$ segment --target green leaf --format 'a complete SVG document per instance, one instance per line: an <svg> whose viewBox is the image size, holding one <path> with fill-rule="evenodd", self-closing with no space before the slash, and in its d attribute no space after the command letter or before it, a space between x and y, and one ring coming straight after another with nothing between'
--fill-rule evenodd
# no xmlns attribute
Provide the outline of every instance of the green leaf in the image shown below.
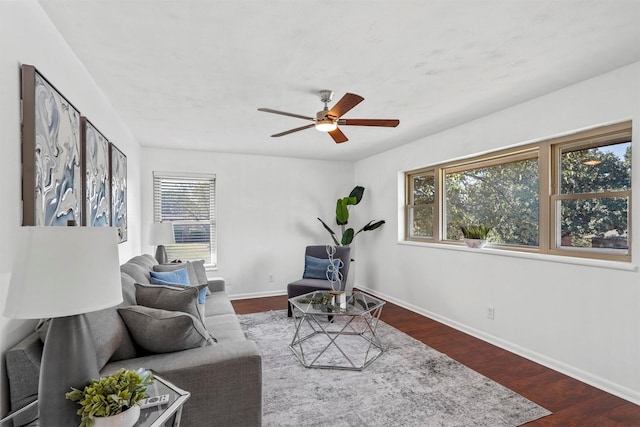
<svg viewBox="0 0 640 427"><path fill-rule="evenodd" d="M344 231L344 232L342 236L342 240L341 242L343 246L348 246L353 240L354 236L354 232L353 228L349 228Z"/></svg>
<svg viewBox="0 0 640 427"><path fill-rule="evenodd" d="M347 198L337 199L336 208L336 221L338 225L343 225L348 223L349 214L347 204Z"/></svg>
<svg viewBox="0 0 640 427"><path fill-rule="evenodd" d="M362 228L362 231L370 231L375 230L382 226L387 221L383 220L380 220L375 222L372 220L366 225Z"/></svg>
<svg viewBox="0 0 640 427"><path fill-rule="evenodd" d="M334 241L335 245L339 245L339 243L336 238L335 236L335 232L322 220L323 219L317 218L323 225L325 229L329 232L332 239Z"/></svg>
<svg viewBox="0 0 640 427"><path fill-rule="evenodd" d="M355 201L354 205L359 204L362 199L365 188L361 186L356 186L351 192L348 197L355 197L356 201Z"/></svg>
<svg viewBox="0 0 640 427"><path fill-rule="evenodd" d="M336 206L336 221L338 225L343 225L348 223L349 215L348 206L357 204L357 200L356 197L345 197L338 200Z"/></svg>

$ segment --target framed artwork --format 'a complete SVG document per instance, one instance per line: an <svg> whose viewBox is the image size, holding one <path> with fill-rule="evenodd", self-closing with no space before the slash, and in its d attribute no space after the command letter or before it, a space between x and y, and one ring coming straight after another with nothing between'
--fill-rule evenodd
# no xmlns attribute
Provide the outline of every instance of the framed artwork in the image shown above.
<svg viewBox="0 0 640 427"><path fill-rule="evenodd" d="M109 142L86 117L81 116L82 157L84 168L82 186L84 196L83 219L83 225L95 227L104 226L111 226L111 198L110 161Z"/></svg>
<svg viewBox="0 0 640 427"><path fill-rule="evenodd" d="M23 225L48 226L65 226L71 221L75 224L80 224L82 219L83 200L81 168L80 121L80 113L68 100L31 65L22 65L22 82L23 140L22 148L23 174L22 186L23 200Z"/></svg>
<svg viewBox="0 0 640 427"><path fill-rule="evenodd" d="M112 226L117 227L119 243L123 242L127 240L127 160L125 155L112 143L110 145L110 166L111 188L111 204Z"/></svg>

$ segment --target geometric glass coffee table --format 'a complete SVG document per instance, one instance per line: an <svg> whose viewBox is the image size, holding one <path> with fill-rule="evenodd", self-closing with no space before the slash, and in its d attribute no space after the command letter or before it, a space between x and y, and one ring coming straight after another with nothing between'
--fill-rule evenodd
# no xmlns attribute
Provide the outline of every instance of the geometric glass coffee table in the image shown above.
<svg viewBox="0 0 640 427"><path fill-rule="evenodd" d="M354 370L360 371L366 368L384 352L385 348L377 333L378 322L385 302L367 294L357 291L342 300L337 299L331 292L317 291L289 299L293 309L293 317L296 329L294 336L289 347L304 367L311 368Z"/></svg>

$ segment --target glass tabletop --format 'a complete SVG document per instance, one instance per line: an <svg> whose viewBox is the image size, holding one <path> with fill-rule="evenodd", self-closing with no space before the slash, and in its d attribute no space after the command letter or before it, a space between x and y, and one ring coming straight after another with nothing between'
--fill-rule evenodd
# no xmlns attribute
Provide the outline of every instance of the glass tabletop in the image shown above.
<svg viewBox="0 0 640 427"><path fill-rule="evenodd" d="M134 427L149 427L172 426L177 425L175 418L180 414L183 405L190 396L190 393L181 389L154 373L155 381L147 390L147 396L152 397L168 394L169 398L168 402L159 406L151 407L142 409L140 417ZM0 420L0 427L13 427L38 426L38 422L37 418L38 412L37 400Z"/></svg>
<svg viewBox="0 0 640 427"><path fill-rule="evenodd" d="M306 315L326 315L328 314L336 316L359 316L373 311L385 304L385 302L370 295L358 291L354 292L350 295L345 295L344 292L320 291L316 291L288 299L294 308Z"/></svg>

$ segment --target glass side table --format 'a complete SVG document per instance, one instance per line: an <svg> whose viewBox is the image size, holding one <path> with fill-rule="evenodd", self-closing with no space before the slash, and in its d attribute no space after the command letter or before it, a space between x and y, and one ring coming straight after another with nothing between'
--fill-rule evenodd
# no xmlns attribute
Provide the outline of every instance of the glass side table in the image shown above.
<svg viewBox="0 0 640 427"><path fill-rule="evenodd" d="M147 390L147 395L151 397L169 394L169 399L168 403L158 406L142 409L140 417L135 427L179 427L183 406L190 396L189 392L181 389L163 378L154 373L155 381ZM38 426L37 413L38 408L36 400L28 405L0 420L0 427L15 427Z"/></svg>

